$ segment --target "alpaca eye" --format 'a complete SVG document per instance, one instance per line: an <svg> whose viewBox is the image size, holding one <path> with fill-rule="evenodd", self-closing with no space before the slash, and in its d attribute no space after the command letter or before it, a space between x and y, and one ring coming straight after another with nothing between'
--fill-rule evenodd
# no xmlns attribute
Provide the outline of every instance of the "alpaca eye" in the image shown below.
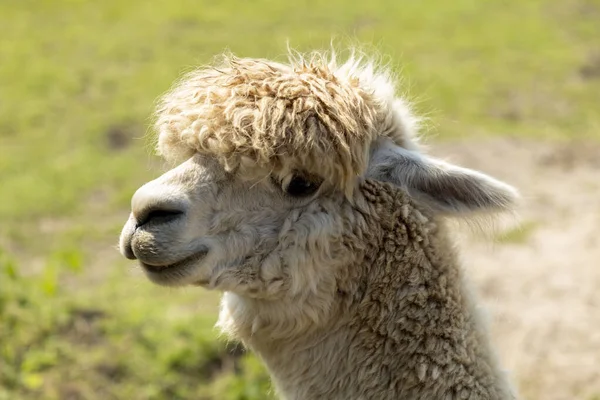
<svg viewBox="0 0 600 400"><path fill-rule="evenodd" d="M293 197L305 197L314 194L320 187L321 183L315 180L311 180L305 177L298 175L294 175L289 182L285 190L287 194Z"/></svg>

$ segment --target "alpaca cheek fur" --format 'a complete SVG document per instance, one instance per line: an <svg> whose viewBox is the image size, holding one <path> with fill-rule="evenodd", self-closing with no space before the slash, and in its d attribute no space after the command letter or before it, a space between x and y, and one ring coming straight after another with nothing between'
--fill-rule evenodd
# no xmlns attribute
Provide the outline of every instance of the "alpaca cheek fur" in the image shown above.
<svg viewBox="0 0 600 400"><path fill-rule="evenodd" d="M260 225L260 230L250 224L243 224L234 231L220 236L212 244L213 253L209 259L215 259L209 287L255 298L276 299L283 297L294 298L306 297L317 293L319 286L324 286L326 281L332 282L336 264L343 262L343 256L341 240L344 225L337 214L327 212L327 208L315 202L305 208L293 210L283 222L278 233L275 224ZM334 286L331 282L326 286Z"/></svg>
<svg viewBox="0 0 600 400"><path fill-rule="evenodd" d="M319 210L313 213L305 209L301 218L293 217L287 221L295 221L287 225L280 236L279 247L270 255L276 264L282 261L286 264L281 268L285 271L286 281L277 297L262 297L250 295L238 286L225 294L222 300L218 325L224 333L231 337L242 341L252 347L259 338L266 338L282 340L291 340L324 326L335 317L332 313L338 311L341 303L351 299L353 295L348 298L340 298L340 289L344 294L353 292L356 271L348 270L347 265L357 259L357 253L364 252L364 247L359 240L348 242L347 233L357 227L365 227L365 222L360 212L356 212L353 206L336 204L336 211L329 209L335 205L326 201L319 204L313 204L312 211ZM269 265L269 259L263 265Z"/></svg>
<svg viewBox="0 0 600 400"><path fill-rule="evenodd" d="M276 281L260 280L254 279L252 284L260 289L252 293L248 293L248 285L238 285L241 281L232 268L230 277L235 276L235 282L224 296L218 324L225 333L250 345L254 336L264 336L272 338L292 338L320 326L330 319L334 303L336 299L339 280L344 264L348 262L348 254L342 243L341 233L344 226L338 215L324 214L322 211L316 214L306 213L293 224L286 224L288 229L283 229L278 246L263 262L259 267L263 276L268 276L270 271L278 271ZM283 281L279 281L279 271L283 273Z"/></svg>

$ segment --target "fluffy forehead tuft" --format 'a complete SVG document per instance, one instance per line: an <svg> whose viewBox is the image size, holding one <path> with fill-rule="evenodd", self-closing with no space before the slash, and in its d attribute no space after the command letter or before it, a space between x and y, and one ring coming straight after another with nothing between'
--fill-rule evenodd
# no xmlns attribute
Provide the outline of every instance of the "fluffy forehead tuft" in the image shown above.
<svg viewBox="0 0 600 400"><path fill-rule="evenodd" d="M393 81L385 71L378 71L372 63L353 56L339 64L334 54L315 53L305 56L293 53L288 64L261 59L241 58L225 54L219 63L198 69L187 75L162 97L157 108L158 152L168 160L177 162L187 158L197 152L214 156L229 170L237 169L245 158L273 170L300 169L317 174L337 185L349 195L353 189L356 177L363 174L367 166L370 146L380 136L387 136L403 147L414 147L413 138L416 122L404 100L396 98Z"/></svg>

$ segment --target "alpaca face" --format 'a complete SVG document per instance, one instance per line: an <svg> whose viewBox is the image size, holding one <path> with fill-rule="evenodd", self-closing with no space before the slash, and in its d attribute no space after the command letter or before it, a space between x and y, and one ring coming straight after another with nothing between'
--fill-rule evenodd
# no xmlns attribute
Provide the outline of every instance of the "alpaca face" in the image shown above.
<svg viewBox="0 0 600 400"><path fill-rule="evenodd" d="M158 284L167 286L196 285L262 298L280 298L285 291L297 292L307 287L316 285L319 279L327 280L327 269L344 260L340 254L339 239L342 233L342 217L339 212L348 202L344 195L318 177L297 170L281 171L275 174L258 167L228 172L212 157L197 154L176 168L140 188L132 198L132 213L122 232L120 245L122 253L130 259L137 259L149 279Z"/></svg>
<svg viewBox="0 0 600 400"><path fill-rule="evenodd" d="M283 170L276 173L256 165L229 172L212 156L196 154L179 166L141 187L133 196L131 216L123 230L120 243L122 254L131 259L137 259L149 279L158 284L168 286L197 285L257 298L290 298L308 291L318 292L324 287L335 290L337 269L353 257L343 247L343 236L357 211L354 204L360 202L360 197L350 199L332 183L297 169ZM407 191L416 203L438 215L461 216L510 208L516 195L511 187L480 173L448 164L396 145L389 140L380 140L373 144L369 165L364 176L356 178L356 186L362 178L388 182Z"/></svg>
<svg viewBox="0 0 600 400"><path fill-rule="evenodd" d="M342 244L363 213L355 208L361 201L358 185L362 179L380 180L402 188L418 203L435 213L446 216L463 215L510 208L515 195L514 189L485 175L436 160L419 153L414 134L417 118L413 117L406 102L395 96L394 86L387 73L378 73L371 64L352 59L342 64L315 55L311 60L298 60L288 65L262 60L230 58L222 66L196 71L175 86L161 101L157 112L158 150L168 160L182 164L140 188L132 198L132 213L122 232L120 243L122 254L131 259L137 259L148 277L155 283L169 286L196 285L230 292L247 297L269 299L291 299L328 296L335 292L339 271L354 257Z"/></svg>

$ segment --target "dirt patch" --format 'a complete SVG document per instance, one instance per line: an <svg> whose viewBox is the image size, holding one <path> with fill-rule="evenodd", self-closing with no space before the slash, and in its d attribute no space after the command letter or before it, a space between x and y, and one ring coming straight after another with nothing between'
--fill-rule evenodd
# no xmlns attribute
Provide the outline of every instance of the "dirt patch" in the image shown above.
<svg viewBox="0 0 600 400"><path fill-rule="evenodd" d="M72 309L70 312L68 321L56 331L63 336L68 337L70 342L78 345L91 346L99 344L104 337L104 335L99 325L99 321L107 317L104 311L93 309Z"/></svg>
<svg viewBox="0 0 600 400"><path fill-rule="evenodd" d="M118 151L128 148L135 137L139 137L142 131L140 127L134 124L123 123L111 126L106 130L105 135L106 145L109 150Z"/></svg>
<svg viewBox="0 0 600 400"><path fill-rule="evenodd" d="M595 53L591 55L587 61L580 69L580 74L582 78L587 80L592 79L600 79L600 51L599 53Z"/></svg>
<svg viewBox="0 0 600 400"><path fill-rule="evenodd" d="M504 91L497 93L494 101L489 110L489 115L492 117L514 122L533 119L537 116L551 115L564 117L569 115L572 111L572 107L565 98L558 97L555 93L546 89L537 88L531 88L511 89L505 92Z"/></svg>
<svg viewBox="0 0 600 400"><path fill-rule="evenodd" d="M363 30L372 28L378 25L379 21L380 22L378 18L372 17L367 15L363 15L356 18L351 25L351 27L354 32L358 32Z"/></svg>
<svg viewBox="0 0 600 400"><path fill-rule="evenodd" d="M454 162L489 173L518 187L524 197L520 215L528 228L524 234L514 236L516 240L498 240L492 243L480 240L472 233L461 239L463 261L471 279L475 284L490 315L493 338L502 362L518 384L523 399L566 400L578 399L590 400L600 396L600 235L600 143L552 143L510 138L496 138L432 145L432 152Z"/></svg>

